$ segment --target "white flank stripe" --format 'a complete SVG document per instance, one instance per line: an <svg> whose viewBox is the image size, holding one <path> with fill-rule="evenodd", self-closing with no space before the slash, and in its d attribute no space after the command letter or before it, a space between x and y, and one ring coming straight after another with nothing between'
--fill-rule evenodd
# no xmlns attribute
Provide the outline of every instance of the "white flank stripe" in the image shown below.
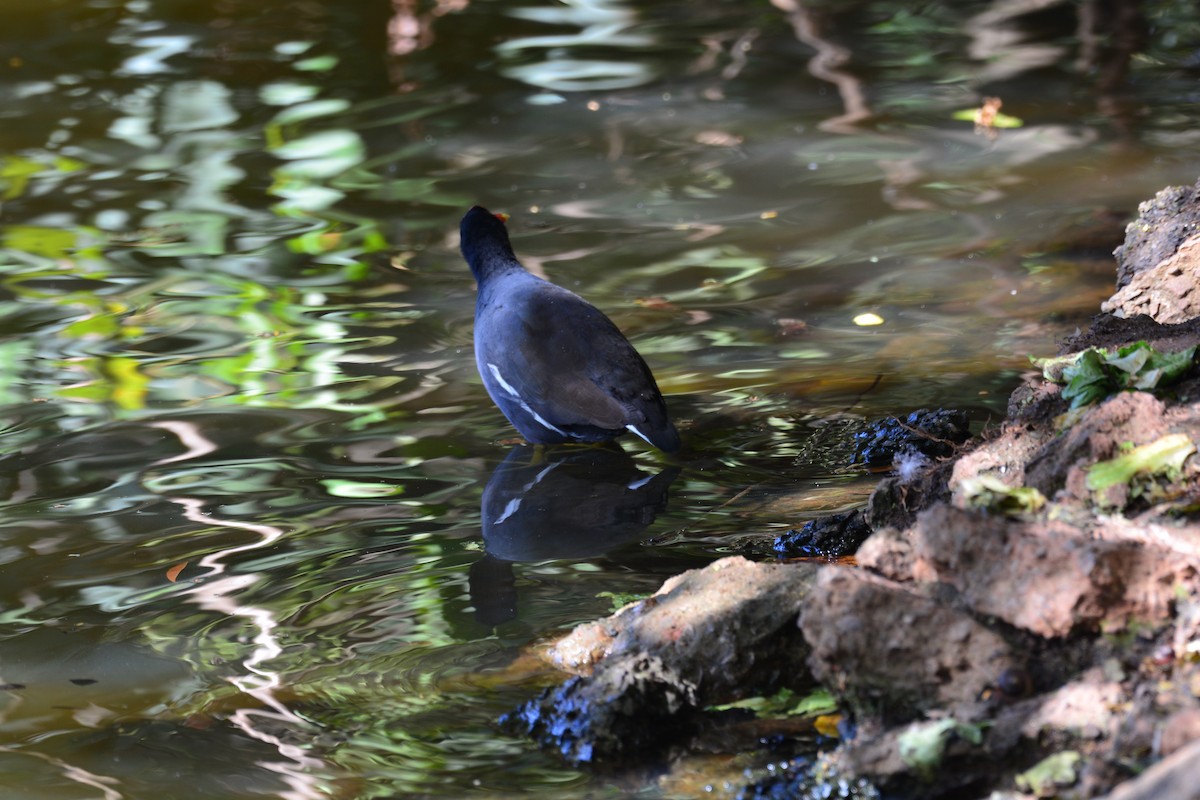
<svg viewBox="0 0 1200 800"><path fill-rule="evenodd" d="M655 446L653 442L645 435L641 432L633 425L625 425L626 429L653 446Z"/></svg>
<svg viewBox="0 0 1200 800"><path fill-rule="evenodd" d="M637 480L632 482L627 485L628 490L635 491L646 485L656 477L656 475L647 475L639 480Z"/></svg>
<svg viewBox="0 0 1200 800"><path fill-rule="evenodd" d="M516 513L520 506L523 498L516 498L509 501L501 515L491 524L496 525L501 524L511 516Z"/></svg>
<svg viewBox="0 0 1200 800"><path fill-rule="evenodd" d="M497 366L489 362L487 366L495 379L504 391L517 400L523 410L525 410L534 420L548 429L562 436L567 436L567 434L547 421L534 411L530 407L520 396L516 389L503 378Z"/></svg>
<svg viewBox="0 0 1200 800"><path fill-rule="evenodd" d="M497 366L491 363L486 364L495 379L506 392L514 398L520 400L519 394L502 376Z"/></svg>
<svg viewBox="0 0 1200 800"><path fill-rule="evenodd" d="M565 436L569 436L565 432L561 430L547 421L534 411L523 401L521 401L522 408L528 412L538 423L560 435Z"/></svg>
<svg viewBox="0 0 1200 800"><path fill-rule="evenodd" d="M551 464L538 473L531 483L527 485L526 490L531 488L542 481L545 477L547 475L559 466L560 466L560 462L556 462Z"/></svg>

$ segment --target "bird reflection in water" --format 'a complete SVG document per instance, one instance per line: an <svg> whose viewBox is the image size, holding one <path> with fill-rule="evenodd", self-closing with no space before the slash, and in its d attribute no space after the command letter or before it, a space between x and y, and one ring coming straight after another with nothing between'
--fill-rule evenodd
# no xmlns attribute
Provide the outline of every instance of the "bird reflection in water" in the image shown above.
<svg viewBox="0 0 1200 800"><path fill-rule="evenodd" d="M517 597L512 563L563 559L574 560L598 556L638 537L667 505L667 490L680 471L672 465L655 474L641 470L630 456L614 444L598 446L515 447L494 470L484 490L481 505L482 528L485 556L470 568L470 593L477 620L490 628L517 617Z"/></svg>

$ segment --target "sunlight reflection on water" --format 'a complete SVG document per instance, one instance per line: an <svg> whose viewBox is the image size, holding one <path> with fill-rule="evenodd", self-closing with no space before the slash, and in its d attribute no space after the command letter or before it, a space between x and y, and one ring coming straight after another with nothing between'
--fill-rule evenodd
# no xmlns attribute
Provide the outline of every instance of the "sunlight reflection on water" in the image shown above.
<svg viewBox="0 0 1200 800"><path fill-rule="evenodd" d="M506 40L495 47L498 53L512 58L534 56L537 62L503 66L502 71L506 76L543 88L559 92L601 91L631 88L649 83L657 77L657 72L637 50L644 48L648 50L659 43L655 37L637 31L639 26L638 13L621 0L566 0L561 5L517 8L508 11L508 15L554 26L577 27L578 32L567 34L552 34L518 37ZM573 55L574 49L611 49L619 53L609 60L579 58Z"/></svg>

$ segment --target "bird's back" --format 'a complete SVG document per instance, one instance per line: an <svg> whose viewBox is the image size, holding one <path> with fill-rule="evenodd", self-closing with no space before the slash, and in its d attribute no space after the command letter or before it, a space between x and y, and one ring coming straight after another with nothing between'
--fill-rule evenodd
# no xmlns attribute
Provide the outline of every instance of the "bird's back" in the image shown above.
<svg viewBox="0 0 1200 800"><path fill-rule="evenodd" d="M572 292L525 273L513 273L490 281L477 302L475 340L478 368L498 405L519 408L518 416L535 419L532 431L519 428L531 441L600 441L631 431L667 452L678 448L678 436L667 415L665 404L646 363L615 325L599 310Z"/></svg>

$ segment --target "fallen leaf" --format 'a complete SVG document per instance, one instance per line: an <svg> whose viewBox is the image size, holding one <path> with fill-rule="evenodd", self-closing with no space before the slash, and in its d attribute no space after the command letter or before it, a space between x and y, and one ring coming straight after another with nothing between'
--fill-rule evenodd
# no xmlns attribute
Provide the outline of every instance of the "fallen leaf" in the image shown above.
<svg viewBox="0 0 1200 800"><path fill-rule="evenodd" d="M635 301L636 304L643 307L653 309L669 309L674 310L676 307L672 302L665 298L660 296L651 296L653 297L637 298Z"/></svg>
<svg viewBox="0 0 1200 800"><path fill-rule="evenodd" d="M840 738L838 727L842 720L842 715L838 714L819 715L814 721L814 727L819 734L832 738Z"/></svg>

